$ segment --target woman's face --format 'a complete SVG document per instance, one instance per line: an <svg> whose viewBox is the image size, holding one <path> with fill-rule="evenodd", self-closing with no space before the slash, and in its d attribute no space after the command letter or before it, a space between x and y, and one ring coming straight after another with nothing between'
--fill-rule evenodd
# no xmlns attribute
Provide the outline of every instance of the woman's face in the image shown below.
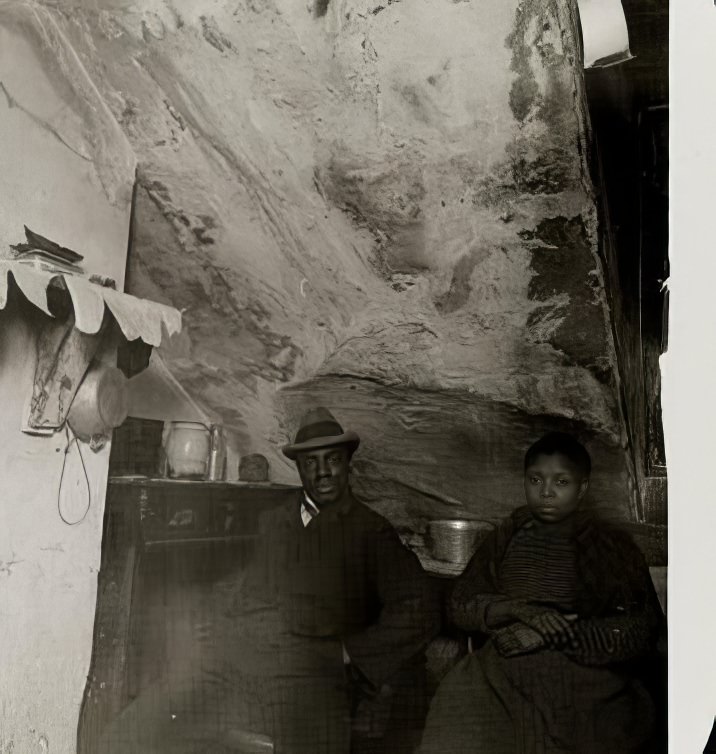
<svg viewBox="0 0 716 754"><path fill-rule="evenodd" d="M527 504L535 518L545 523L556 523L564 520L577 509L587 490L588 478L566 457L559 453L549 455L538 455L526 469L524 483Z"/></svg>

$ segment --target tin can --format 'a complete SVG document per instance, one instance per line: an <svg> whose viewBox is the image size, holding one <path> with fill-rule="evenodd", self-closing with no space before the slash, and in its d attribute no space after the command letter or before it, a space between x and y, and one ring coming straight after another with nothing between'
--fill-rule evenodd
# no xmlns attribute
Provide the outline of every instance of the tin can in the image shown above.
<svg viewBox="0 0 716 754"><path fill-rule="evenodd" d="M453 564L454 566L462 568L466 566L482 538L494 527L490 522L459 519L442 519L429 522L428 527L429 542L431 547L431 554L435 559Z"/></svg>

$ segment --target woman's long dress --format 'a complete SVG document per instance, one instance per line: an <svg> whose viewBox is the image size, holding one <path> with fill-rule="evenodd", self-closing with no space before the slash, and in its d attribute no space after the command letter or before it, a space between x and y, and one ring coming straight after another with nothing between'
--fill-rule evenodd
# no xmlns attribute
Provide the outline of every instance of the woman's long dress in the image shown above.
<svg viewBox="0 0 716 754"><path fill-rule="evenodd" d="M555 754L563 752L626 754L648 750L653 725L653 707L650 696L635 674L630 660L647 651L658 621L653 596L649 593L648 572L635 548L615 532L602 530L580 516L558 525L540 523L518 511L478 552L456 587L453 612L466 629L486 632L490 637L479 651L467 657L447 675L432 702L420 754ZM509 630L493 631L485 624L485 614L491 604L504 599L520 599L584 617L577 624L581 647L570 653L543 648L509 656ZM602 605L589 607L590 590L602 591ZM607 595L609 581L622 578L624 588ZM592 572L602 560L602 571L596 580ZM613 638L624 635L627 647Z"/></svg>

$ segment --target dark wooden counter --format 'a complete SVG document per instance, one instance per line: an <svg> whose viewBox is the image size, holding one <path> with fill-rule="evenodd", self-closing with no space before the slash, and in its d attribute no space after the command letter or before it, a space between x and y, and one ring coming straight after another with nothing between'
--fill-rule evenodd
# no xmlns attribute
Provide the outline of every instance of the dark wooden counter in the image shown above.
<svg viewBox="0 0 716 754"><path fill-rule="evenodd" d="M132 699L176 661L185 661L193 649L195 632L217 607L211 604L212 583L231 572L244 567L257 531L260 513L296 495L295 487L267 483L213 482L117 477L109 480L104 521L101 566L99 575L92 659L78 727L78 753L94 754L97 739L108 722Z"/></svg>

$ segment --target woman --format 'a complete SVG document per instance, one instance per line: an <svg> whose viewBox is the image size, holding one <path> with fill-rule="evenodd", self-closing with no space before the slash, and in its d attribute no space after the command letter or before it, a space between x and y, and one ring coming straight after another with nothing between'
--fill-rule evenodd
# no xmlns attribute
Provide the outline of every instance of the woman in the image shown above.
<svg viewBox="0 0 716 754"><path fill-rule="evenodd" d="M449 610L453 623L465 631L479 634L484 642L480 650L464 659L443 681L433 701L420 751L427 754L450 751L454 754L547 754L561 752L625 754L661 751L654 735L654 705L640 676L644 659L654 652L662 615L644 558L629 536L582 507L589 483L591 461L585 448L569 435L553 433L536 442L526 453L524 482L527 505L515 511L484 540L453 589Z"/></svg>

